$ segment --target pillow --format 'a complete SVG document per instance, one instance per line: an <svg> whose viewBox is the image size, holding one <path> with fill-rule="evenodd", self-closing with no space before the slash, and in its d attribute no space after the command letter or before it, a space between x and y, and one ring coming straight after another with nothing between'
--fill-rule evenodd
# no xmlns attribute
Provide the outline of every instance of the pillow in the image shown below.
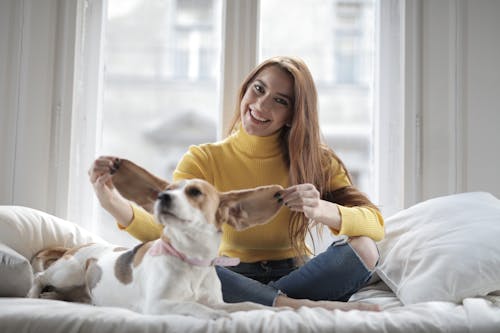
<svg viewBox="0 0 500 333"><path fill-rule="evenodd" d="M93 242L106 243L101 238L89 232L75 224L35 209L19 206L0 206L0 242L9 247L29 260L38 252L45 248L53 246L60 246L71 247L86 243Z"/></svg>
<svg viewBox="0 0 500 333"><path fill-rule="evenodd" d="M70 247L91 242L106 243L101 238L81 228L75 224L34 209L18 206L0 206L0 296L13 296L22 297L26 295L31 285L33 272L30 263L31 258L42 249L53 246L59 246Z"/></svg>
<svg viewBox="0 0 500 333"><path fill-rule="evenodd" d="M0 296L19 297L25 297L32 283L32 269L29 261L24 257L4 244L0 243Z"/></svg>
<svg viewBox="0 0 500 333"><path fill-rule="evenodd" d="M386 238L379 243L381 260L376 272L405 305L429 301L447 301L459 303L465 298L485 295L500 290L500 201L491 194L482 192L470 192L427 200L398 213L386 220Z"/></svg>

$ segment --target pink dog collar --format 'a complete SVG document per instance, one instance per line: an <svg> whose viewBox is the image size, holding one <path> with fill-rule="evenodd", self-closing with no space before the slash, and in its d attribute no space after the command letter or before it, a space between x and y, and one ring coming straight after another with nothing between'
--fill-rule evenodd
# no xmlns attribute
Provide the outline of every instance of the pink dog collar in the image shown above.
<svg viewBox="0 0 500 333"><path fill-rule="evenodd" d="M150 255L155 256L166 255L170 255L178 258L190 264L197 266L212 266L216 265L221 266L237 266L240 262L239 258L221 257L217 257L213 259L202 260L194 258L190 258L173 247L171 243L164 240L160 238L156 241L148 251Z"/></svg>

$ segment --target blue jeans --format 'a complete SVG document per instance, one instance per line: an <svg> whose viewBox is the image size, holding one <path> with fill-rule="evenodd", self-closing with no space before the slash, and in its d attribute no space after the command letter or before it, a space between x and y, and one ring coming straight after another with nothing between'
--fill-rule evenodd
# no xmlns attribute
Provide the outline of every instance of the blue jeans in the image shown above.
<svg viewBox="0 0 500 333"><path fill-rule="evenodd" d="M347 301L351 295L365 285L372 275L372 271L368 269L348 243L344 239L333 243L322 253L313 258L300 267L296 267L290 264L291 259L272 263L272 265L260 264L241 264L232 269L216 266L216 270L221 282L224 302L231 303L249 301L265 305L272 306L277 295L282 293L292 298L316 300ZM266 284L256 280L265 282L270 281Z"/></svg>

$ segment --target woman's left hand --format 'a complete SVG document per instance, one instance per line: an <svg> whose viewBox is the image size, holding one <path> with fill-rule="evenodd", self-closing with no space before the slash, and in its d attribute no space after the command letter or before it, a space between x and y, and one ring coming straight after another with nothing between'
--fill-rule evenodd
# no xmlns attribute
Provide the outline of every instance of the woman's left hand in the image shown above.
<svg viewBox="0 0 500 333"><path fill-rule="evenodd" d="M322 200L319 192L313 184L306 183L292 186L280 191L280 198L277 199L292 211L303 212L306 218L313 220L316 223L322 223L336 229L340 227L340 214L336 204Z"/></svg>

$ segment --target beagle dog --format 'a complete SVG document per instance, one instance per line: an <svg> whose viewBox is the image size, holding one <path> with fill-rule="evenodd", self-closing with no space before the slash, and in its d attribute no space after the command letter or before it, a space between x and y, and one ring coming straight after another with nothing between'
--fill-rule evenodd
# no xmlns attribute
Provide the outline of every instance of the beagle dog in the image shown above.
<svg viewBox="0 0 500 333"><path fill-rule="evenodd" d="M53 298L90 303L95 305L124 307L146 314L179 314L211 319L227 316L229 312L266 308L271 308L249 302L229 304L223 302L220 283L214 265L235 265L239 263L238 258L218 257L218 250L222 233L221 224L226 223L240 230L268 222L282 207L273 196L283 188L277 185L265 186L252 189L220 193L211 185L203 180L193 179L169 184L127 160L122 159L116 161L112 171L114 185L124 197L137 203L147 210L154 213L156 222L164 226L161 239L140 244L130 250L102 244L86 244L72 249L56 248L42 250L33 258L32 263L35 273L34 282L27 296L34 298L44 297L44 292L50 290Z"/></svg>

